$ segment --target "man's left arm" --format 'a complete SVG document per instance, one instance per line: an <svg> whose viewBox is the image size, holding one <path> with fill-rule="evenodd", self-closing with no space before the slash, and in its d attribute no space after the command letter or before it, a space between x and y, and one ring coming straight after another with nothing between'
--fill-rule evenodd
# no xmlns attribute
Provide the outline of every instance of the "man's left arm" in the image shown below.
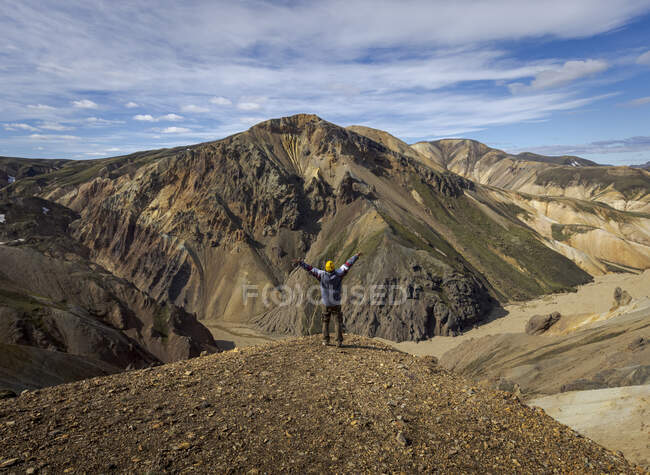
<svg viewBox="0 0 650 475"><path fill-rule="evenodd" d="M336 270L336 274L342 277L343 276L347 273L352 266L361 255L361 253L357 253L351 257L340 267Z"/></svg>

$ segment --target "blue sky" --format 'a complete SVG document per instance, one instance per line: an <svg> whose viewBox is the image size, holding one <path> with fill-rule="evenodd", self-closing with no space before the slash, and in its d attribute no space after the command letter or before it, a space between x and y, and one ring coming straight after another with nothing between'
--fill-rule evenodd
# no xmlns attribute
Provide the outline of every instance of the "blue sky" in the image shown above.
<svg viewBox="0 0 650 475"><path fill-rule="evenodd" d="M360 124L383 129L410 143L446 137L472 138L511 152L530 151L548 154L576 154L602 163L633 164L650 161L650 0L444 1L289 1L189 2L0 1L0 156L94 158L219 139L266 119L303 112L313 113L341 125Z"/></svg>

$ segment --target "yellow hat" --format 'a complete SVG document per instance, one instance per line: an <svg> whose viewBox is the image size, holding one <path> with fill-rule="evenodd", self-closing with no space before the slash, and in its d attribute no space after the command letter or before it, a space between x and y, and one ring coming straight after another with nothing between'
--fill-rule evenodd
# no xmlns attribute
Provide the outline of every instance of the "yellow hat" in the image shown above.
<svg viewBox="0 0 650 475"><path fill-rule="evenodd" d="M325 269L327 272L331 272L334 271L334 265L333 261L329 260L330 261L327 261L325 265Z"/></svg>

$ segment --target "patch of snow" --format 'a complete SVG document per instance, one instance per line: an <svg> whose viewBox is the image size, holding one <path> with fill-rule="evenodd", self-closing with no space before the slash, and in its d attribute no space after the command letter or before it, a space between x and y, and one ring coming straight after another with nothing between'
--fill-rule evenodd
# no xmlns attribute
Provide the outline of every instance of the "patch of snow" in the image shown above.
<svg viewBox="0 0 650 475"><path fill-rule="evenodd" d="M17 179L13 176L8 176L8 183L10 184L15 182L16 180Z"/></svg>
<svg viewBox="0 0 650 475"><path fill-rule="evenodd" d="M6 223L5 214L0 214L0 223L5 223L5 221Z"/></svg>
<svg viewBox="0 0 650 475"><path fill-rule="evenodd" d="M47 215L50 210L50 209L46 207L42 207L42 211L44 215Z"/></svg>

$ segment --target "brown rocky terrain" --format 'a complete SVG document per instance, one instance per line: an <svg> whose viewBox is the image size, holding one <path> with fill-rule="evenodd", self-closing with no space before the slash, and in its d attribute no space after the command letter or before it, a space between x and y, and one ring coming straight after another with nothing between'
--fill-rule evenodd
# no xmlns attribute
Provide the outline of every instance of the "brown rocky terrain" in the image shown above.
<svg viewBox="0 0 650 475"><path fill-rule="evenodd" d="M0 211L6 218L0 229L0 341L3 345L0 366L0 387L18 390L77 379L80 370L83 377L109 372L130 367L142 367L199 355L202 351L215 352L217 347L209 331L198 322L194 316L171 304L158 303L125 280L114 276L100 266L88 260L89 251L68 235L68 227L78 216L68 208L36 197L0 201ZM57 377L43 376L42 364L51 355L46 372ZM54 352L68 353L69 358L51 354Z"/></svg>
<svg viewBox="0 0 650 475"><path fill-rule="evenodd" d="M314 336L261 346L29 392L19 397L0 401L0 470L10 473L143 472L256 473L388 472L577 473L642 473L618 454L611 452L550 418L540 409L529 408L510 393L481 389L438 367L432 359L409 356L369 339L349 337L346 348L322 347Z"/></svg>
<svg viewBox="0 0 650 475"><path fill-rule="evenodd" d="M422 142L410 146L410 156L428 166L451 170L478 183L484 183L492 199L510 208L516 216L539 234L545 244L573 261L591 275L601 275L613 271L640 271L650 266L650 216L647 212L650 201L650 174L624 167L598 166L593 162L576 157L549 157L528 153L511 155L475 141L447 139L433 142ZM366 127L352 126L350 129L378 141L394 151L405 153L409 146L386 132ZM544 186L538 185L537 180L548 181Z"/></svg>
<svg viewBox="0 0 650 475"><path fill-rule="evenodd" d="M650 174L641 168L600 166L591 161L572 156L548 157L530 153L513 155L472 140L462 139L444 139L431 142L421 142L411 145L414 149L432 161L447 169L480 183L506 189L542 196L556 196L598 201L620 210L644 212L650 211Z"/></svg>
<svg viewBox="0 0 650 475"><path fill-rule="evenodd" d="M650 269L641 274L619 273L596 277L595 282L579 287L575 293L548 295L534 300L505 306L505 315L496 315L491 321L456 338L438 337L420 343L408 342L393 344L399 349L420 356L437 356L442 365L473 380L475 384L512 391L529 403L543 407L555 418L609 448L622 451L631 460L650 469L650 448L648 444L647 403L650 392L650 336L648 324L650 313Z"/></svg>

